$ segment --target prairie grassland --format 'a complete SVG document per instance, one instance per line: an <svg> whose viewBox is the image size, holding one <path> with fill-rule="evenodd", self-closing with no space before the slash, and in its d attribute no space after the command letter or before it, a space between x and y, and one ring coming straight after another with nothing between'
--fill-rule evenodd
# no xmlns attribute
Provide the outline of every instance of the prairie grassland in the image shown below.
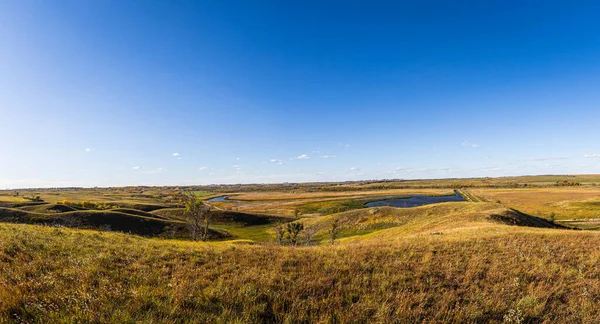
<svg viewBox="0 0 600 324"><path fill-rule="evenodd" d="M121 207L135 207L147 209L147 211L161 207L165 207L165 203L162 199L173 193L173 191L159 188L138 188L132 187L130 188L99 188L55 189L33 189L13 191L6 191L0 192L0 200L15 192L19 192L21 196L38 196L44 201L50 203L58 203L66 200L67 201L80 203L85 201L89 202L110 204Z"/></svg>
<svg viewBox="0 0 600 324"><path fill-rule="evenodd" d="M516 189L486 189L478 188L469 190L474 194L484 198L488 201L493 202L499 201L504 205L508 207L517 209L525 213L547 218L550 218L554 214L557 220L582 219L589 219L600 218L600 188L592 187L574 187L572 188L556 187L554 188Z"/></svg>
<svg viewBox="0 0 600 324"><path fill-rule="evenodd" d="M422 188L445 188L452 187L456 188L465 187L514 187L515 185L541 187L552 186L558 181L573 181L581 183L583 185L600 185L600 175L587 174L585 175L547 175L525 176L502 177L496 178L470 178L448 179L399 180L395 180L383 182L374 181L366 183L347 184L343 186L348 190L357 189L380 189L403 188L411 188L415 189Z"/></svg>
<svg viewBox="0 0 600 324"><path fill-rule="evenodd" d="M356 210L314 218L306 218L299 221L308 229L312 229L315 234L314 240L323 242L328 239L328 232L333 221L337 221L339 236L345 238L353 237L345 241L372 239L376 238L379 242L398 238L403 239L413 236L450 234L469 229L474 229L478 231L496 230L503 233L506 229L506 224L518 224L522 226L550 228L559 226L542 219L538 219L506 208L501 205L493 203L449 202L410 208L379 207Z"/></svg>
<svg viewBox="0 0 600 324"><path fill-rule="evenodd" d="M229 210L215 210L212 227L229 240L208 243L152 238L109 232L25 224L0 224L0 322L47 323L93 322L98 323L171 322L182 323L320 323L507 322L511 323L600 322L600 272L600 232L559 229L561 225L529 215L548 217L555 212L557 220L599 218L593 215L600 206L600 190L590 184L579 187L518 189L467 188L477 202L453 202L409 208L358 208L356 199L417 194L451 194L453 189L376 189L389 183L360 184L349 191L295 191L233 192L236 203L214 203ZM162 200L176 189L153 188L43 190L42 197L55 196L59 201L68 196L74 201L121 201L141 209L123 208L106 211L74 210L50 203L16 208L0 208L7 221L43 221L76 215L98 226L108 221L126 222L138 229L161 227L163 223L182 224L182 208ZM277 223L291 221L290 215L299 209L305 230L300 235L300 247L275 245L273 228ZM492 179L496 184L516 180L550 184L566 177ZM338 240L333 245L329 243L329 231L334 220L339 226ZM595 180L597 176L577 177L572 181ZM332 213L342 205L354 210ZM313 234L311 244L307 243L307 229ZM456 180L443 180L437 184L447 185ZM142 209L162 207L148 212ZM241 213L234 209L254 212Z"/></svg>
<svg viewBox="0 0 600 324"><path fill-rule="evenodd" d="M28 202L30 201L22 197L17 197L6 195L0 195L0 203L23 203Z"/></svg>
<svg viewBox="0 0 600 324"><path fill-rule="evenodd" d="M303 214L325 214L357 208L362 208L363 203L356 203L355 200L377 197L402 196L408 196L418 194L439 196L440 195L451 195L455 193L450 189L394 189L392 190L367 190L332 192L306 192L302 191L296 192L249 192L226 194L231 195L232 202L217 202L212 204L224 209L257 213L274 214L290 216L294 214L296 210Z"/></svg>
<svg viewBox="0 0 600 324"><path fill-rule="evenodd" d="M288 247L237 244L233 242L199 243L155 240L120 234L3 223L0 228L0 317L5 321L42 323L53 322L212 322L223 323L300 322L397 323L420 322L500 322L511 319L519 322L598 322L600 315L596 307L600 299L600 276L596 270L600 265L600 236L593 232L525 228L502 225L506 231L483 231L477 236L473 232L405 237L383 242L373 239L313 247Z"/></svg>

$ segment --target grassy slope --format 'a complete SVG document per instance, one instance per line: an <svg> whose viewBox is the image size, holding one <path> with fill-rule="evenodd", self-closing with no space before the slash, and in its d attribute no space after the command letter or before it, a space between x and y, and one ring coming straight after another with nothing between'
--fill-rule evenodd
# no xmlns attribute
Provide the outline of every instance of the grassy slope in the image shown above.
<svg viewBox="0 0 600 324"><path fill-rule="evenodd" d="M553 188L517 189L473 189L469 191L492 202L500 201L504 205L524 212L542 217L550 218L553 213L558 220L582 219L580 220L600 218L600 190L596 187L580 187L568 188L555 187Z"/></svg>
<svg viewBox="0 0 600 324"><path fill-rule="evenodd" d="M59 204L51 204L45 203L47 204L44 204L29 206L20 207L19 209L38 213L57 213L81 210L82 208L75 207Z"/></svg>
<svg viewBox="0 0 600 324"><path fill-rule="evenodd" d="M318 239L327 240L326 230L334 218L340 219L342 238L337 244L295 248L266 245L248 245L238 241L199 243L145 238L123 234L16 224L0 224L0 323L10 320L17 322L265 322L502 322L508 314L525 322L599 322L600 314L596 306L600 301L600 277L597 270L600 265L600 236L594 232L508 226L507 223L544 227L552 224L508 209L504 203L449 203L406 209L383 207L358 210L300 221L319 230ZM234 236L263 241L268 239L268 230L277 219L232 218L249 214L224 216L216 227L230 231ZM151 214L177 219L177 209L160 209ZM33 220L64 216L27 213ZM134 212L118 216L165 222L159 219L135 216ZM23 211L9 210L18 218L23 219Z"/></svg>
<svg viewBox="0 0 600 324"><path fill-rule="evenodd" d="M497 204L486 203L452 202L408 208L376 207L340 213L323 217L302 219L300 222L316 231L315 240L326 240L328 236L327 232L335 219L339 222L340 237L347 237L366 234L389 228L394 228L392 237L403 237L407 235L439 234L464 228L473 228L496 227L502 224L507 224L538 227L559 227L543 219L522 214Z"/></svg>
<svg viewBox="0 0 600 324"><path fill-rule="evenodd" d="M179 220L183 219L183 216L184 208L162 208L164 209L160 209L152 211L151 213L156 215L160 217L166 217L166 218Z"/></svg>
<svg viewBox="0 0 600 324"><path fill-rule="evenodd" d="M253 246L228 243L198 243L156 240L121 234L0 223L0 318L31 322L230 322L249 323L272 322L377 322L381 323L430 321L445 322L501 322L507 314L515 314L526 322L597 322L599 315L596 305L600 300L600 278L596 270L600 264L600 236L590 232L551 230L499 225L502 231L447 235L412 236L381 243L372 239L325 246L295 248L271 246Z"/></svg>
<svg viewBox="0 0 600 324"><path fill-rule="evenodd" d="M146 236L179 237L187 237L187 230L184 223L160 219L156 217L147 217L126 213L114 211L103 211L87 210L58 213L37 213L18 209L0 208L0 221L14 223L39 224L53 225L55 224L70 227L76 227L98 229L106 229ZM227 234L219 231L211 230L211 237L214 239L221 239L227 237Z"/></svg>
<svg viewBox="0 0 600 324"><path fill-rule="evenodd" d="M243 239L258 242L268 242L272 237L270 230L274 224L280 222L286 222L292 220L291 218L260 214L255 214L221 210L213 210L213 214L210 227L224 231L230 234L232 239ZM152 212L153 214L171 219L178 220L183 219L183 208L167 208Z"/></svg>

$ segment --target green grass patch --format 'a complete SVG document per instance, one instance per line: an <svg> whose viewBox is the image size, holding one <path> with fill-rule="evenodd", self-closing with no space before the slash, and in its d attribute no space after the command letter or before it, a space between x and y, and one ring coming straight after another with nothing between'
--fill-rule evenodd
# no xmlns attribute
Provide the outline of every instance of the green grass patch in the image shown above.
<svg viewBox="0 0 600 324"><path fill-rule="evenodd" d="M404 196L372 197L368 198L350 199L334 200L306 203L301 205L297 208L300 214L316 214L325 215L365 208L365 204L372 202L407 198L411 196L402 195Z"/></svg>
<svg viewBox="0 0 600 324"><path fill-rule="evenodd" d="M263 225L247 226L243 226L235 224L215 224L210 226L211 228L225 231L231 235L232 239L236 239L251 240L257 242L267 242L271 240L271 235L268 230L274 225L269 224Z"/></svg>
<svg viewBox="0 0 600 324"><path fill-rule="evenodd" d="M205 197L210 196L215 194L214 192L208 191L193 191L194 195L196 195L198 197Z"/></svg>
<svg viewBox="0 0 600 324"><path fill-rule="evenodd" d="M301 205L297 208L300 214L319 214L324 215L357 209L364 208L364 205L369 201L363 200L352 199L350 200L335 200L318 202L314 202L306 203Z"/></svg>

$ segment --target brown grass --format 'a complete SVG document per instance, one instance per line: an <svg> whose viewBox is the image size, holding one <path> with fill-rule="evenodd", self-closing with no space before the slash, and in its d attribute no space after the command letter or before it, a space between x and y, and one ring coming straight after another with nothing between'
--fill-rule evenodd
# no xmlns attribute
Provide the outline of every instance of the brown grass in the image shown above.
<svg viewBox="0 0 600 324"><path fill-rule="evenodd" d="M600 188L592 187L581 187L569 188L560 187L556 188L516 189L470 189L471 192L492 202L500 201L504 205L511 208L514 208L526 213L536 215L541 217L550 218L551 214L555 213L557 220L576 219L600 218Z"/></svg>
<svg viewBox="0 0 600 324"><path fill-rule="evenodd" d="M313 215L297 221L317 230L318 245L294 247L255 242L269 241L273 222L290 219L220 210L214 227L230 232L234 240L204 243L142 237L133 235L49 226L0 223L0 322L33 323L147 323L441 323L600 323L600 273L600 232L531 227L554 225L511 209L546 217L555 212L558 219L593 218L600 207L600 191L589 183L600 179L597 175L571 178L547 176L494 179L466 179L486 185L509 185L514 182L547 185L559 180L577 180L587 185L575 188L496 189L488 188L469 188L468 192L487 201L438 204L405 209L386 207L360 209L323 216ZM243 202L215 204L226 208L288 216L301 205L333 206L336 202L375 196L448 193L447 188L420 190L419 185L448 185L457 180L427 181L347 184L352 190L345 192L308 192L309 186L296 192L271 191L238 193ZM176 188L118 188L106 189L42 191L43 198L54 195L58 201L68 196L74 201L119 201L126 204L161 205L160 192L172 192ZM57 218L70 213L101 221L118 216L119 223L129 219L151 224L169 221L145 216L157 215L177 221L181 213L179 208L160 209L149 213L133 210L106 212L93 211L41 214L26 212L48 210L50 205L10 209L7 217ZM327 229L335 218L340 222L340 237L334 245L328 244ZM408 184L414 188L403 190L384 190L379 187Z"/></svg>
<svg viewBox="0 0 600 324"><path fill-rule="evenodd" d="M29 322L214 322L230 323L291 322L374 322L378 323L411 322L501 322L510 313L515 313L524 322L596 322L600 317L596 307L600 299L600 278L596 270L600 263L600 238L597 234L555 230L535 230L505 226L506 232L484 232L480 235L427 235L395 240L391 243L366 240L333 246L293 248L289 247L236 245L229 243L189 243L146 239L126 235L19 225L0 225L0 319Z"/></svg>

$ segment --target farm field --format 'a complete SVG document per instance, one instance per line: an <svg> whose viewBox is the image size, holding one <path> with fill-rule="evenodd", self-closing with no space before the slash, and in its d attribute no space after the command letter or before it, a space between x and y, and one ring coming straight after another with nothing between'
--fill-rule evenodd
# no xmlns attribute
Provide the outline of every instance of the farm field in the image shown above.
<svg viewBox="0 0 600 324"><path fill-rule="evenodd" d="M555 186L565 176L515 179L488 179L484 187L478 179L411 181L412 188L395 188L404 182L317 184L298 184L295 188L243 186L229 187L158 187L38 189L0 192L0 319L11 322L163 322L377 322L381 323L426 321L441 322L594 322L600 318L595 306L600 300L600 278L596 270L600 264L600 235L595 217L600 199L600 190L594 186L595 176L568 177L582 182L573 187ZM189 191L212 207L208 242L191 241L181 192ZM464 202L447 202L408 208L381 207L365 208L366 202L422 195L433 196L453 194L455 190L464 197ZM292 223L302 224L295 247L287 233L279 243L276 229ZM210 199L226 196L215 203ZM337 226L332 239L332 225Z"/></svg>

